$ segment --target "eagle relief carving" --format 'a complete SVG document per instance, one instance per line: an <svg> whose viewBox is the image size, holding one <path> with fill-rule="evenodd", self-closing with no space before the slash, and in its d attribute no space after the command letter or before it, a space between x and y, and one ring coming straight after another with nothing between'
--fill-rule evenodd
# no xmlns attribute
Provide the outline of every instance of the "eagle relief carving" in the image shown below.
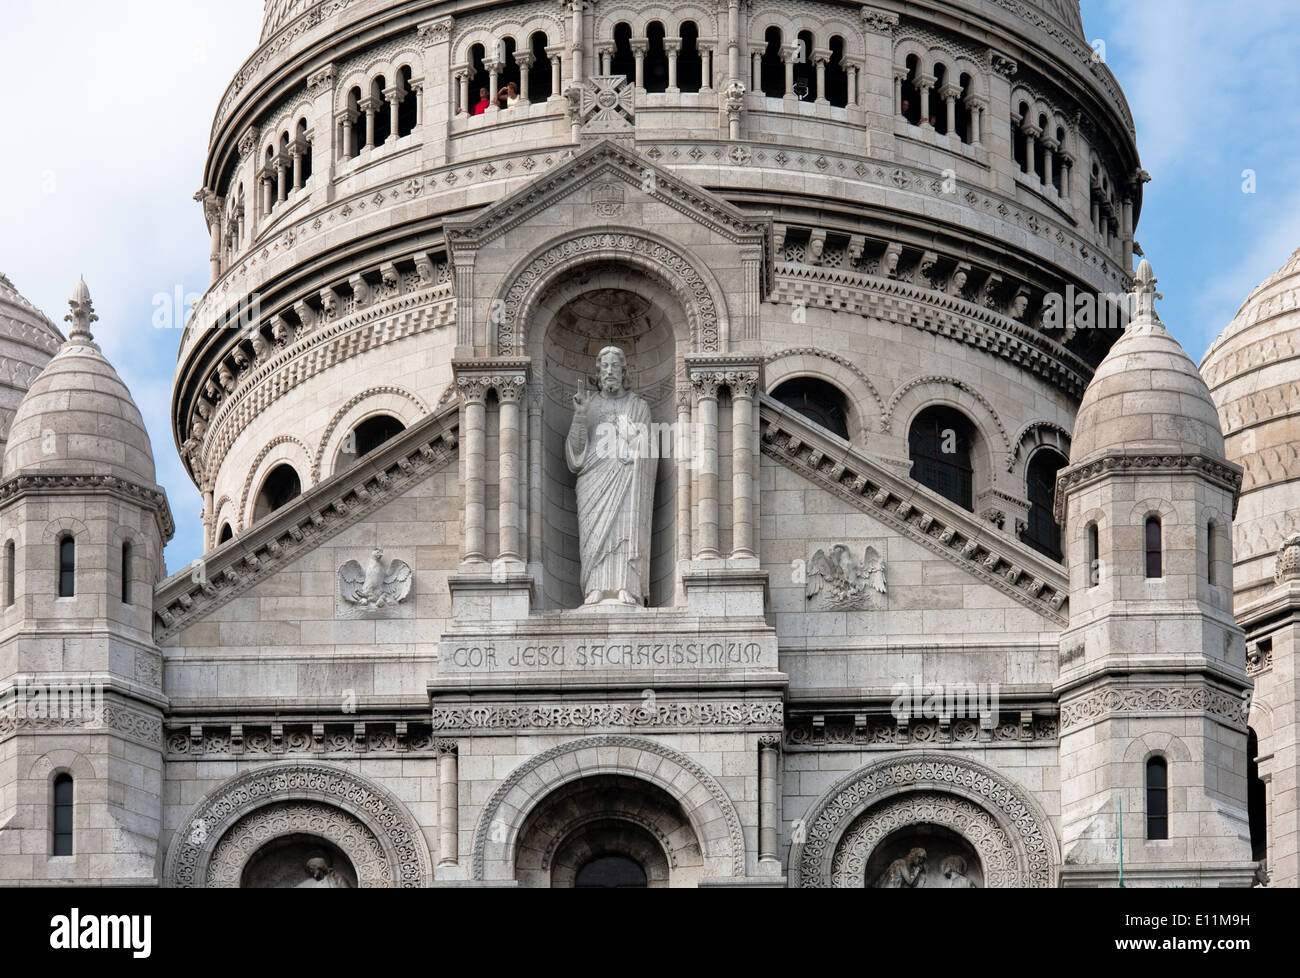
<svg viewBox="0 0 1300 978"><path fill-rule="evenodd" d="M885 563L874 548L868 546L860 562L849 547L843 544L836 544L828 550L820 549L813 555L808 564L806 597L811 610L884 610L887 591Z"/></svg>
<svg viewBox="0 0 1300 978"><path fill-rule="evenodd" d="M394 609L410 595L413 578L412 568L399 558L385 562L382 548L375 547L365 567L355 560L349 560L340 567L338 575L342 617L357 618L388 609Z"/></svg>

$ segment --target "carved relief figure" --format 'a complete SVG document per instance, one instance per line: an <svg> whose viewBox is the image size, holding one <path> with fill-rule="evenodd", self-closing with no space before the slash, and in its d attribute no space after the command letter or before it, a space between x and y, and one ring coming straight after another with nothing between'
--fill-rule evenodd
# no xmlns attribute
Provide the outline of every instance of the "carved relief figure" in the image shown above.
<svg viewBox="0 0 1300 978"><path fill-rule="evenodd" d="M836 544L829 551L819 550L809 560L806 597L813 608L823 610L878 610L884 606L881 597L887 594L885 573L886 565L874 548L868 546L860 563L846 545Z"/></svg>
<svg viewBox="0 0 1300 978"><path fill-rule="evenodd" d="M355 560L348 560L339 570L340 595L347 603L358 606L360 610L379 609L398 604L409 595L412 584L412 572L410 566L402 560L395 559L385 563L382 548L375 548L365 569Z"/></svg>
<svg viewBox="0 0 1300 978"><path fill-rule="evenodd" d="M613 345L598 354L599 390L591 394L585 388L573 396L575 412L565 447L567 466L576 476L582 588L585 606L609 603L634 607L642 605L648 592L652 506L657 461L650 449L650 410L646 401L628 388L626 355Z"/></svg>
<svg viewBox="0 0 1300 978"><path fill-rule="evenodd" d="M977 888L976 884L967 876L967 864L965 858L959 855L952 855L945 858L940 865L940 874L944 881L945 888Z"/></svg>
<svg viewBox="0 0 1300 978"><path fill-rule="evenodd" d="M893 861L875 884L875 888L924 888L925 882L927 853L922 847L910 850L907 856Z"/></svg>
<svg viewBox="0 0 1300 978"><path fill-rule="evenodd" d="M306 864L307 878L298 883L295 888L352 888L352 884L348 880L332 867L326 858L317 856L309 859Z"/></svg>

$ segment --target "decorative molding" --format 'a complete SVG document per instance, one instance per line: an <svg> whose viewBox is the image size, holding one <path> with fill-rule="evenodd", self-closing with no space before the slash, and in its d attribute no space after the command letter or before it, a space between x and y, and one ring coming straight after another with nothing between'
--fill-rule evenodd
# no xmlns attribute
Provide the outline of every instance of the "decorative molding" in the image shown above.
<svg viewBox="0 0 1300 978"><path fill-rule="evenodd" d="M1249 700L1204 683L1170 686L1127 686L1120 688L1108 687L1094 690L1076 698L1063 698L1060 705L1061 729L1063 733L1118 715L1157 715L1173 713L1205 714L1236 729L1244 731Z"/></svg>
<svg viewBox="0 0 1300 978"><path fill-rule="evenodd" d="M1274 580L1277 586L1281 587L1289 582L1300 581L1300 533L1294 533L1287 538L1277 553Z"/></svg>
<svg viewBox="0 0 1300 978"><path fill-rule="evenodd" d="M188 757L229 757L233 756L268 757L319 754L359 754L418 756L436 757L438 749L428 722L358 720L353 718L272 722L257 718L247 721L201 722L167 728L166 752L172 759Z"/></svg>
<svg viewBox="0 0 1300 978"><path fill-rule="evenodd" d="M931 748L936 744L968 745L981 748L998 744L1055 743L1059 735L1059 725L1056 716L1033 715L1027 728L1018 714L1004 712L984 726L977 718L954 718L946 722L939 719L909 719L904 726L893 715L826 715L793 717L788 721L785 739L788 748L819 750L827 748L877 748L890 750Z"/></svg>
<svg viewBox="0 0 1300 978"><path fill-rule="evenodd" d="M765 364L772 364L789 357L804 356L827 360L851 371L864 386L875 402L878 412L878 417L883 418L885 411L885 403L874 384L860 366L847 357L816 347L795 347L764 355Z"/></svg>
<svg viewBox="0 0 1300 978"><path fill-rule="evenodd" d="M326 765L294 762L261 766L229 780L198 803L182 820L167 855L164 876L166 885L177 888L208 887L213 854L232 826L259 809L281 802L313 801L343 812L360 822L381 843L392 884L404 888L425 887L430 881L429 859L417 824L393 795L358 775ZM310 822L299 828L311 831Z"/></svg>
<svg viewBox="0 0 1300 978"><path fill-rule="evenodd" d="M1196 473L1233 495L1233 515L1234 519L1244 471L1239 466L1201 454L1137 455L1114 451L1107 454L1064 469L1057 479L1054 513L1055 520L1064 527L1066 520L1066 495L1093 481L1113 474L1136 475L1146 472L1181 475Z"/></svg>
<svg viewBox="0 0 1300 978"><path fill-rule="evenodd" d="M523 705L493 704L432 708L434 730L556 729L631 728L733 728L738 727L781 728L785 716L782 702L730 701L656 701L652 705L640 701L621 703L556 703Z"/></svg>
<svg viewBox="0 0 1300 978"><path fill-rule="evenodd" d="M834 886L834 858L846 833L862 814L882 802L899 797L916 801L930 794L940 794L952 800L965 799L987 812L1006 833L1014 853L1014 872L1009 866L1001 885L1042 888L1055 886L1055 843L1050 834L1050 823L1026 791L984 765L930 752L912 757L882 759L847 776L835 784L814 803L804 821L806 840L793 846L789 863L795 886L806 888Z"/></svg>
<svg viewBox="0 0 1300 978"><path fill-rule="evenodd" d="M175 527L165 493L157 489L113 476L102 475L20 474L4 481L0 486L0 507L4 507L13 500L30 493L51 494L91 494L103 492L118 495L137 505L153 510L159 521L164 543L174 536Z"/></svg>

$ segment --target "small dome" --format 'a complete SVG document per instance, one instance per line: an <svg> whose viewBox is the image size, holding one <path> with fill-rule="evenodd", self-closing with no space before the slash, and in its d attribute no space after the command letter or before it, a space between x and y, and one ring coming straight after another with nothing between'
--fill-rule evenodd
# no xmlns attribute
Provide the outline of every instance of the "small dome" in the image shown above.
<svg viewBox="0 0 1300 978"><path fill-rule="evenodd" d="M1071 465L1111 452L1139 455L1204 454L1219 460L1225 459L1224 440L1214 402L1196 366L1155 314L1156 282L1149 262L1142 261L1135 280L1138 313L1102 362L1084 395L1077 417L1072 438Z"/></svg>
<svg viewBox="0 0 1300 978"><path fill-rule="evenodd" d="M148 486L156 484L155 468L149 438L141 415L128 390L93 340L88 325L97 319L84 283L78 284L67 320L73 324L69 337L32 384L16 410L4 456L3 474L6 479L18 474L110 475Z"/></svg>

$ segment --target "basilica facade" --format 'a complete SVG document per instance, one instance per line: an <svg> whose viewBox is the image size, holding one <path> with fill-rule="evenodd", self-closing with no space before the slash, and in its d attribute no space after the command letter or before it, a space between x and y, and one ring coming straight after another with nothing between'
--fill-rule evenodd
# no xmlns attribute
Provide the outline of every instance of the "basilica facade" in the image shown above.
<svg viewBox="0 0 1300 978"><path fill-rule="evenodd" d="M1087 40L1075 0L920 0L916 2L267 0L261 39L218 105L198 201L210 234L211 283L181 336L171 410L175 446L203 499L204 554L169 576L161 556L174 527L139 410L94 341L96 311L86 283L76 285L64 334L4 282L0 410L8 409L0 490L0 883L185 887L665 886L872 887L1204 886L1300 885L1295 648L1300 635L1299 254L1252 297L1198 370L1160 320L1152 265L1133 262L1144 183L1132 117L1116 79Z"/></svg>

